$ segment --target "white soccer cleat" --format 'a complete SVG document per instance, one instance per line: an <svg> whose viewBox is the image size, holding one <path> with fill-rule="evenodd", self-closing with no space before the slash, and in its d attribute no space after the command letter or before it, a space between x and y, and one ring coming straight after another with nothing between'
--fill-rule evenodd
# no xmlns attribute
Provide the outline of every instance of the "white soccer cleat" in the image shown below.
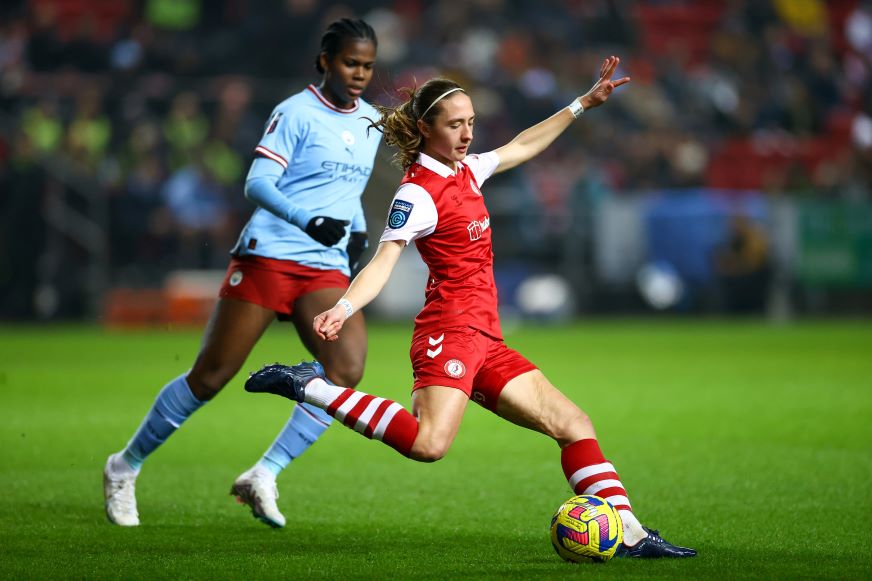
<svg viewBox="0 0 872 581"><path fill-rule="evenodd" d="M268 470L255 466L240 475L233 484L230 494L235 496L238 502L248 505L251 509L253 516L266 524L275 528L285 527L286 520L277 507L276 500L279 496L274 476Z"/></svg>
<svg viewBox="0 0 872 581"><path fill-rule="evenodd" d="M137 509L135 493L135 485L137 473L133 471L125 472L112 471L113 460L118 454L112 454L107 460L103 475L104 494L106 514L111 523L121 526L138 526L140 523Z"/></svg>

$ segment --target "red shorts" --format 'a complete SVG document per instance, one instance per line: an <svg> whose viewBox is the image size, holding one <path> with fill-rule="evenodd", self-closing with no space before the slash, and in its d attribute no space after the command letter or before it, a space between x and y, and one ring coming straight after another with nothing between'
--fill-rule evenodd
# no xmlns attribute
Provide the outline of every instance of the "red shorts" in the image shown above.
<svg viewBox="0 0 872 581"><path fill-rule="evenodd" d="M273 259L251 255L232 257L219 293L220 298L231 298L253 303L274 311L279 314L279 319L287 319L292 314L295 301L301 296L325 288L337 288L346 289L349 285L349 278L338 270L324 270L308 267L292 261Z"/></svg>
<svg viewBox="0 0 872 581"><path fill-rule="evenodd" d="M459 327L445 330L437 335L423 336L413 340L410 352L415 379L413 391L427 386L436 385L452 387L459 389L481 406L495 412L501 391L510 380L537 367L516 351L507 347L502 340L495 339L471 327Z"/></svg>

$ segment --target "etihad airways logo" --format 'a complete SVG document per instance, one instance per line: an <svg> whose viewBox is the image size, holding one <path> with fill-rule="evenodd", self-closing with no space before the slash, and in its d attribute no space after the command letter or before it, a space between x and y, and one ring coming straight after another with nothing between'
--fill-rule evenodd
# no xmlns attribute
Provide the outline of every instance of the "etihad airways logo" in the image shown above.
<svg viewBox="0 0 872 581"><path fill-rule="evenodd" d="M358 182L367 180L371 173L372 168L363 166L335 161L324 160L321 165L322 169L330 174L330 178L334 180L338 180L350 182Z"/></svg>
<svg viewBox="0 0 872 581"><path fill-rule="evenodd" d="M490 225L490 221L489 216L485 216L482 220L473 220L467 227L471 241L475 241L480 239L484 231L488 229Z"/></svg>

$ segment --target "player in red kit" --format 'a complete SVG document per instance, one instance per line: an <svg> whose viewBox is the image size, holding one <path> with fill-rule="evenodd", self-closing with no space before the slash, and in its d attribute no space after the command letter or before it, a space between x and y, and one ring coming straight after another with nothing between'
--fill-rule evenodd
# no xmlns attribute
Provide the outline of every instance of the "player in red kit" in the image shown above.
<svg viewBox="0 0 872 581"><path fill-rule="evenodd" d="M602 65L600 78L591 90L548 119L524 131L503 147L481 155L468 155L475 118L471 100L458 83L437 78L408 93L409 99L397 108L380 108L381 118L372 125L383 131L386 143L397 148L396 160L407 172L391 204L387 224L376 253L335 306L314 318L314 329L320 338L334 342L348 317L374 299L386 283L403 248L413 240L429 270L425 305L416 318L410 354L415 376L412 414L395 402L327 383L320 364L270 365L252 375L246 383L247 391L274 393L324 409L329 415L369 438L380 440L413 460L430 462L443 458L456 435L470 398L508 421L552 437L561 449L561 464L575 494L596 494L612 503L624 519L624 543L618 554L642 558L694 556L696 551L667 543L656 531L643 527L634 515L627 494L612 464L603 457L592 423L586 414L554 387L536 366L504 344L499 323L489 215L480 189L492 174L513 168L539 154L586 110L603 104L615 88L629 82L629 78L611 80L620 60L610 56Z"/></svg>

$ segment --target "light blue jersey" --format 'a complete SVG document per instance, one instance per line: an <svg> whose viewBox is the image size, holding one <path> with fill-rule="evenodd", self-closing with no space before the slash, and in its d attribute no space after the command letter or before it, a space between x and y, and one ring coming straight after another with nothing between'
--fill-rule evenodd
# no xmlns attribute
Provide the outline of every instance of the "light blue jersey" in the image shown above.
<svg viewBox="0 0 872 581"><path fill-rule="evenodd" d="M285 168L275 185L284 198L268 210L259 205L243 230L232 253L240 255L252 255L292 261L317 269L349 271L346 249L349 232L367 230L360 198L370 177L381 133L374 129L366 133L370 122L363 118L379 119L378 111L360 98L351 109L339 109L324 98L315 86L309 85L306 89L282 102L274 109L261 140L254 151L258 157L252 167L253 174L261 158L270 159ZM309 237L303 230L311 217L324 216L351 222L344 238L334 246L327 247ZM276 216L274 206L286 205Z"/></svg>

